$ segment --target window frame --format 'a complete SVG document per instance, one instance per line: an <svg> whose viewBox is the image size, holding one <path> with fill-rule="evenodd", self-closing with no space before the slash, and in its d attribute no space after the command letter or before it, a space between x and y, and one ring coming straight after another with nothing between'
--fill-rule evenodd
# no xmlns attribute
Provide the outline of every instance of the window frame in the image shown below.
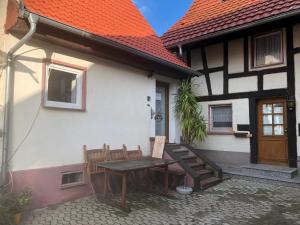
<svg viewBox="0 0 300 225"><path fill-rule="evenodd" d="M62 172L61 171L60 182L60 187L61 189L65 189L78 186L85 185L85 175L84 171L80 170L76 171ZM64 184L62 183L63 179L64 174L65 175L76 174L76 173L80 173L82 174L82 178L81 181L70 183Z"/></svg>
<svg viewBox="0 0 300 225"><path fill-rule="evenodd" d="M283 29L279 29L281 30L277 30L256 35L252 36L251 37L251 52L250 50L251 58L251 68L254 69L266 68L279 66L284 65L286 60L284 50L285 50L284 41L284 34ZM281 48L280 57L280 62L269 64L260 65L256 65L256 40L259 38L270 36L275 34L280 34L280 50Z"/></svg>
<svg viewBox="0 0 300 225"><path fill-rule="evenodd" d="M75 110L78 111L86 111L86 76L87 68L55 60L43 59L43 70L42 93L42 103L43 107L51 109ZM53 101L48 100L48 90L49 70L50 68L61 71L75 74L77 83L76 92L76 103L59 102Z"/></svg>
<svg viewBox="0 0 300 225"><path fill-rule="evenodd" d="M208 134L227 135L232 135L234 134L233 129L233 109L232 104L228 103L230 104L218 104L210 105L208 106L209 112L208 117L209 115L208 122ZM232 125L231 127L227 129L224 126L224 129L220 129L216 128L213 127L213 120L212 122L213 116L213 108L217 108L218 107L231 107L232 113L231 112Z"/></svg>

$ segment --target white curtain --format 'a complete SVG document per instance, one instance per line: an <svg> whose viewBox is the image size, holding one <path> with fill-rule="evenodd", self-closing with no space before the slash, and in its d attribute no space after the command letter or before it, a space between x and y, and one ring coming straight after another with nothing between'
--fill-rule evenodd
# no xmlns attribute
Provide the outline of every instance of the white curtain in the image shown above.
<svg viewBox="0 0 300 225"><path fill-rule="evenodd" d="M260 37L259 37L255 39L256 45L256 66L260 66L264 65L273 64L281 62L281 35L280 33L276 33L268 36Z"/></svg>
<svg viewBox="0 0 300 225"><path fill-rule="evenodd" d="M230 106L224 106L222 107L214 107L212 108L213 126L215 128L228 128L232 127L232 107Z"/></svg>

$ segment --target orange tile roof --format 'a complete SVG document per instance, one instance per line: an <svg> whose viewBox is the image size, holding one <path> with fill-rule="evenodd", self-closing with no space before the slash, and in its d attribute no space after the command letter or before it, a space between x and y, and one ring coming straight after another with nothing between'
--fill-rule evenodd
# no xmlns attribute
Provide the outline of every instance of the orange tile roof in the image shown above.
<svg viewBox="0 0 300 225"><path fill-rule="evenodd" d="M300 9L300 0L194 0L188 12L164 34L162 38L165 45L169 47L182 43L188 42L216 32L222 31L231 28L236 27L260 20L269 17L294 11Z"/></svg>
<svg viewBox="0 0 300 225"><path fill-rule="evenodd" d="M85 31L114 41L161 59L165 60L183 67L187 67L185 63L184 63L171 53L164 47L162 42L131 0L24 0L24 5L28 11Z"/></svg>

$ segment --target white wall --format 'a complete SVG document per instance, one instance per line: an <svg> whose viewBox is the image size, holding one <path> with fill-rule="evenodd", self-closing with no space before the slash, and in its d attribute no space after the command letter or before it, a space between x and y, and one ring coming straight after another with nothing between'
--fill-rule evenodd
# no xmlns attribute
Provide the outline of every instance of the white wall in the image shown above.
<svg viewBox="0 0 300 225"><path fill-rule="evenodd" d="M233 78L229 79L228 88L229 93L249 92L258 90L257 80L258 80L257 76L251 76L247 77Z"/></svg>
<svg viewBox="0 0 300 225"><path fill-rule="evenodd" d="M263 82L263 89L265 90L278 89L283 88L287 88L287 73L285 72L281 73L270 74L264 75Z"/></svg>
<svg viewBox="0 0 300 225"><path fill-rule="evenodd" d="M211 68L220 67L224 65L224 47L223 43L217 43L219 44L210 45L205 48L206 52L207 64L208 68Z"/></svg>
<svg viewBox="0 0 300 225"><path fill-rule="evenodd" d="M195 96L207 96L208 94L208 90L205 77L204 75L197 77L193 77L192 80L193 85L192 87L192 91Z"/></svg>
<svg viewBox="0 0 300 225"><path fill-rule="evenodd" d="M200 48L196 49L191 50L191 68L195 70L202 70L203 68L203 64L201 50Z"/></svg>
<svg viewBox="0 0 300 225"><path fill-rule="evenodd" d="M213 96L214 95L222 95L224 92L224 85L223 72L217 72L209 74L211 86Z"/></svg>
<svg viewBox="0 0 300 225"><path fill-rule="evenodd" d="M228 42L228 72L231 73L237 73L244 72L244 40L242 39L236 39Z"/></svg>
<svg viewBox="0 0 300 225"><path fill-rule="evenodd" d="M170 93L175 94L177 85L174 80L166 79L156 75L152 78L147 78L147 72L102 59L89 56L54 45L37 41L32 41L20 49L17 53L19 55L16 64L14 99L14 107L12 115L11 154L17 150L11 163L12 170L19 170L50 167L81 163L83 162L82 146L85 144L91 148L101 147L105 143L111 145L111 149L119 148L125 143L130 148L140 144L144 155L149 154L149 138L155 135L154 130L155 121L151 119L150 111L151 107L147 106L147 96L151 96L151 106L155 109L155 99L156 79L170 82ZM81 66L87 67L87 112L48 109L41 107L42 58L49 58ZM179 140L179 131L176 127L177 123L172 113L173 101L170 100L170 141ZM8 44L8 48L17 40L10 36Z"/></svg>
<svg viewBox="0 0 300 225"><path fill-rule="evenodd" d="M222 134L216 135L208 134L208 135L204 143L199 144L199 148L207 150L233 151L234 152L250 152L250 138L237 138L233 135L220 135ZM233 100L229 100L215 101L203 102L199 103L199 106L208 124L209 123L208 118L209 110L209 106L212 105L228 104L232 104L233 122L233 127L234 131L237 130L237 124L249 124L249 103L248 99L237 99Z"/></svg>

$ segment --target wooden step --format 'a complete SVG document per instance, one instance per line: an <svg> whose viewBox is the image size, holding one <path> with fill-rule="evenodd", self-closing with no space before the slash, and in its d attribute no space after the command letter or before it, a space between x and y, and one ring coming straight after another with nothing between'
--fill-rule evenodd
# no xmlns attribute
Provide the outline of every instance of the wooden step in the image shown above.
<svg viewBox="0 0 300 225"><path fill-rule="evenodd" d="M200 167L203 168L204 167L204 163L200 162L197 162L193 163L189 163L189 166L192 168L196 168Z"/></svg>
<svg viewBox="0 0 300 225"><path fill-rule="evenodd" d="M196 159L197 159L197 156L187 155L183 156L181 156L181 159L185 160Z"/></svg>
<svg viewBox="0 0 300 225"><path fill-rule="evenodd" d="M213 177L214 175L212 170L202 169L200 170L196 170L196 174L199 176L200 176L201 179L204 180L208 178Z"/></svg>
<svg viewBox="0 0 300 225"><path fill-rule="evenodd" d="M209 178L203 179L200 183L203 190L213 186L221 182L222 180L222 179L215 177L211 177Z"/></svg>
<svg viewBox="0 0 300 225"><path fill-rule="evenodd" d="M186 153L190 151L187 149L174 149L173 152L176 153Z"/></svg>

